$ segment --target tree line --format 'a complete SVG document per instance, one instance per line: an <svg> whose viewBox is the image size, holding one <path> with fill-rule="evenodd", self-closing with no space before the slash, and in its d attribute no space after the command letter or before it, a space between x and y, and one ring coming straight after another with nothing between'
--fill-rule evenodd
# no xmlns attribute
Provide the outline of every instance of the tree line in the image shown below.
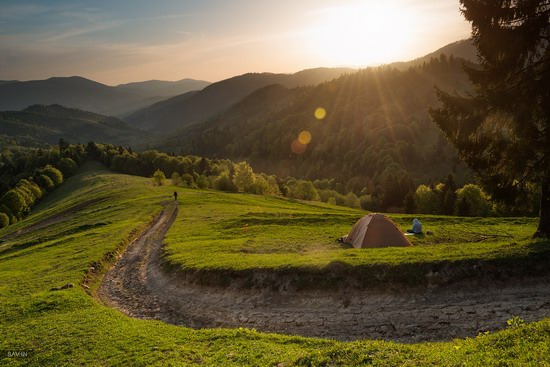
<svg viewBox="0 0 550 367"><path fill-rule="evenodd" d="M154 150L139 152L120 146L90 142L86 145L68 143L61 138L58 146L47 149L4 149L0 155L0 166L3 170L0 195L0 228L20 220L29 213L33 205L64 182L65 178L74 174L79 166L88 159L93 159L118 172L152 178L155 184L162 185L167 179L173 184L181 187L278 196L302 200L317 201L371 211L458 215L462 216L519 215L536 215L536 192L532 193L531 201L520 208L510 208L492 202L487 194L477 185L469 183L458 189L451 174L442 182L415 186L411 177L404 171L388 174L382 185L364 187L357 191L351 190L349 186L334 179L324 179L308 180L291 177L282 178L257 172L245 161L236 163L226 159L212 159L190 155L185 156L165 153Z"/></svg>

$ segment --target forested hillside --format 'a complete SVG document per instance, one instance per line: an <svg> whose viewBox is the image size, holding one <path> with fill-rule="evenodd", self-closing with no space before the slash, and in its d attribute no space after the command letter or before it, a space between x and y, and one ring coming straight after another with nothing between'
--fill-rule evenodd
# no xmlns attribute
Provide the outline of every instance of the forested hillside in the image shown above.
<svg viewBox="0 0 550 367"><path fill-rule="evenodd" d="M318 68L314 69L304 70L294 74L254 73L250 73L230 78L210 85L198 92L183 94L155 104L134 113L125 119L133 126L162 133L169 133L182 127L201 122L224 111L240 101L245 97L256 90L272 84L280 84L290 88L306 85L315 85L338 77L345 73L354 71L353 69L341 68Z"/></svg>
<svg viewBox="0 0 550 367"><path fill-rule="evenodd" d="M464 90L470 87L463 69L464 59L443 56L404 71L389 67L366 69L317 86L289 89L282 86L272 86L257 91L221 115L204 123L184 129L163 143L161 148L180 153L248 161L257 170L275 174L281 177L292 176L311 179L332 178L347 185L346 189L359 191L366 186L373 193L379 185L384 186L388 182L406 182L410 187L412 178L416 184L441 179L452 173L461 184L470 176L469 172L459 161L455 152L429 118L428 108L437 104L434 84L445 90Z"/></svg>
<svg viewBox="0 0 550 367"><path fill-rule="evenodd" d="M138 145L145 142L152 134L129 127L125 122L115 117L101 115L94 113L65 107L58 105L33 105L21 111L10 111L0 112L0 136L14 138L19 141L25 141L25 145L40 146L44 144L57 144L60 138L74 142L86 143L90 141L104 141L119 145Z"/></svg>

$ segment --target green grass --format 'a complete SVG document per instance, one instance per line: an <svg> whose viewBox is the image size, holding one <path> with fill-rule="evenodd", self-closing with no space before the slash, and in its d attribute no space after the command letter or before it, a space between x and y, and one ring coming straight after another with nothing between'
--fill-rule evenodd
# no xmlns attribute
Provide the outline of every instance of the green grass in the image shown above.
<svg viewBox="0 0 550 367"><path fill-rule="evenodd" d="M292 201L280 198L198 191L190 191L181 196L180 213L166 237L165 255L170 268L193 275L198 283L222 282L230 276L241 277L258 270L278 272L279 277L289 274L299 281L298 288L324 288L338 285L346 277L360 280L361 286L386 286L393 283L419 285L428 281L425 275L431 271L439 271L446 266L446 280L457 280L481 275L489 271L502 273L507 276L528 273L541 267L548 268L550 249L547 241L535 241L531 239L537 224L535 218L471 218L440 216L420 216L426 230L432 231L432 235L408 236L414 246L407 248L355 249L337 242L365 212L313 202ZM413 215L390 215L403 231L411 227ZM382 280L379 274L385 274Z"/></svg>
<svg viewBox="0 0 550 367"><path fill-rule="evenodd" d="M99 166L90 164L41 203L27 219L0 232L0 238L91 199L100 200L59 222L0 243L0 366L30 365L35 366L59 365L128 366L164 365L239 366L291 366L418 365L447 366L550 365L550 319L475 338L444 343L429 343L410 345L373 341L345 343L327 340L260 333L249 329L210 329L198 331L154 321L132 319L101 304L81 286L90 266L99 262L126 242L138 229L142 229L161 209L161 202L169 199L174 187L152 187L150 180L107 172ZM264 266L280 266L280 256L289 256L295 266L305 263L321 266L350 252L359 254L345 261L369 265L369 257L355 250L343 250L331 240L345 233L362 212L316 204L303 204L280 199L181 189L180 217L170 235L171 252L188 241L198 246L193 252L202 252L203 262L210 262L212 256L224 261L222 266L244 269L262 257ZM427 228L435 231L435 236L416 239L419 251L429 247L450 258L481 255L461 254L458 248L480 246L478 252L485 258L514 255L530 251L528 236L534 225L530 220L518 219L520 228L511 232L512 240L490 239L460 245L460 233L444 234L458 240L449 244L437 243L443 236L443 225L456 230L466 223L457 218L450 220L422 218ZM496 219L477 229L481 234L493 226L501 231L509 220ZM5 358L7 351L30 351L28 358ZM217 253L200 246L222 246L222 242L231 247L231 251L220 248ZM70 282L76 284L74 288L58 291L49 290ZM395 217L402 226L407 227L410 217ZM244 261L233 262L234 256L223 257L236 251ZM381 258L401 261L395 253ZM248 229L240 232L233 228L247 225ZM300 230L300 225L310 232L306 237ZM213 238L208 237L215 232L222 232ZM269 230L261 230L264 223Z"/></svg>

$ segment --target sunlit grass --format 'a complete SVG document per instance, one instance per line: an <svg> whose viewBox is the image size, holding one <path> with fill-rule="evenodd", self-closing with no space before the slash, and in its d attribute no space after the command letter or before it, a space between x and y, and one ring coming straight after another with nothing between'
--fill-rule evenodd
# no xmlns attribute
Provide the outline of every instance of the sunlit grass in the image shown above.
<svg viewBox="0 0 550 367"><path fill-rule="evenodd" d="M259 333L248 329L218 329L194 330L153 321L132 319L99 303L80 285L91 264L95 264L125 241L136 228L143 228L161 209L162 201L169 200L174 187L154 187L148 179L110 173L92 164L70 179L36 208L35 213L23 221L0 231L0 238L90 199L103 199L50 226L0 242L0 351L29 351L29 357L22 359L0 357L0 366L32 365L156 366L279 366L429 365L436 366L475 365L550 365L550 321L546 320L471 339L411 345L373 341L345 343L328 340ZM363 212L321 204L293 202L281 199L193 190L181 190L180 216L170 235L170 248L195 243L194 252L202 252L203 261L212 263L211 256L225 261L223 255L237 253L246 266L252 266L248 256L263 258L265 267L280 264L279 254L298 266L297 258L306 258L310 264L326 264L328 254L357 253L348 260L367 265L369 257L358 251L339 248L333 238L344 233ZM493 228L490 233L509 232L514 238L482 238L470 232L468 246L479 246L479 253L485 256L512 256L511 248L521 255L529 247L527 237L534 225L531 219L495 219L475 229L481 233ZM454 256L475 256L459 253L463 224L471 230L477 221L454 218L422 218L426 228L435 231L434 237L415 238L416 250L441 248L440 255L448 252ZM396 220L404 229L409 225L410 216L396 216ZM72 282L75 287L59 291L49 289ZM238 267L231 257L223 266ZM449 244L437 243L444 238L455 239ZM209 242L221 253L210 252ZM384 258L395 259L397 255L387 253ZM516 229L507 228L516 221Z"/></svg>

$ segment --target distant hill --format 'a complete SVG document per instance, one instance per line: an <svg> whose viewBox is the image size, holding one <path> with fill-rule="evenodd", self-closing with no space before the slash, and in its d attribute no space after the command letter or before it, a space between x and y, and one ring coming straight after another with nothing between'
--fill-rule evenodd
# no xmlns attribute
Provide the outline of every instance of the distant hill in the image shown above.
<svg viewBox="0 0 550 367"><path fill-rule="evenodd" d="M406 68L413 66L421 65L424 63L430 62L430 60L439 58L443 53L447 57L454 57L462 59L469 62L477 63L477 51L473 43L472 39L466 39L451 43L437 50L419 58L405 62L397 62L389 64L389 66L397 68Z"/></svg>
<svg viewBox="0 0 550 367"><path fill-rule="evenodd" d="M0 110L20 110L34 104L60 104L66 106L108 115L119 115L153 103L159 101L163 97L154 97L141 91L125 91L80 77L55 77L45 80L40 80L0 84Z"/></svg>
<svg viewBox="0 0 550 367"><path fill-rule="evenodd" d="M146 133L137 129L130 127L124 122L115 117L102 115L90 112L65 107L58 105L33 105L21 111L8 111L0 112L0 136L21 139L38 143L56 144L62 138L70 142L85 143L89 141L113 143L119 145L134 145L147 142L152 133Z"/></svg>
<svg viewBox="0 0 550 367"><path fill-rule="evenodd" d="M444 178L450 173L454 173L459 181L463 180L471 173L459 162L455 151L428 117L428 108L438 104L433 85L449 90L465 91L470 87L467 77L462 68L464 60L457 58L436 58L427 63L401 71L391 67L365 69L316 86L289 88L282 86L268 86L253 93L233 107L204 123L187 127L167 138L159 147L173 152L249 161L257 171L273 173L281 177L290 176L313 179L327 177L357 188L368 186L385 185L390 173L402 177L405 172L419 183ZM302 154L293 151L290 146L302 130L311 133L311 141ZM313 115L318 106L326 109L326 117L318 121Z"/></svg>
<svg viewBox="0 0 550 367"><path fill-rule="evenodd" d="M74 76L76 77L56 77L45 80L39 80L20 82L10 82L6 81L0 82L0 110L20 110L34 104L42 104L46 105L57 104L107 115L122 116L155 103L170 96L177 95L196 87L199 88L209 82L186 80L175 82L154 81L126 84L115 87L109 86L85 78Z"/></svg>
<svg viewBox="0 0 550 367"><path fill-rule="evenodd" d="M302 85L315 85L338 77L346 73L354 72L354 69L342 68L319 68L302 71L294 74L251 73L238 76L215 83L194 94L184 94L158 103L130 115L125 119L133 126L165 133L169 133L179 128L192 124L201 122L224 111L254 91L267 85L278 84L288 87L296 87Z"/></svg>
<svg viewBox="0 0 550 367"><path fill-rule="evenodd" d="M178 80L180 81L167 81L153 80L141 82L136 82L125 84L121 84L115 87L120 90L135 91L139 91L150 94L151 96L170 97L186 93L192 91L197 91L202 89L211 84L211 82L199 80L189 79Z"/></svg>

